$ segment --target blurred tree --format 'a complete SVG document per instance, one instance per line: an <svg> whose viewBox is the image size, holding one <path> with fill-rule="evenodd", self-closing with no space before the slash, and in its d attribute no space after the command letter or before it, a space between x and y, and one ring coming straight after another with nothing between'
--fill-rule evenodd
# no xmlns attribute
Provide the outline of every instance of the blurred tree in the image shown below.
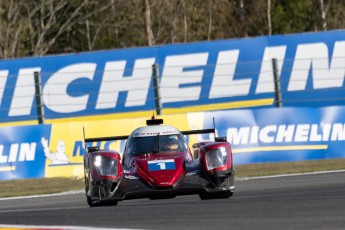
<svg viewBox="0 0 345 230"><path fill-rule="evenodd" d="M273 5L272 6L272 34L285 34L303 32L310 31L314 31L315 19L315 11L313 7L313 2L310 0L306 0L302 1L298 0L291 0L287 1L281 0L275 0L277 1L272 1Z"/></svg>
<svg viewBox="0 0 345 230"><path fill-rule="evenodd" d="M143 0L144 12L145 24L147 40L147 45L150 46L154 45L155 41L154 42L154 37L152 32L151 15L151 8L149 2L149 0Z"/></svg>
<svg viewBox="0 0 345 230"><path fill-rule="evenodd" d="M327 25L327 30L344 29L345 27L345 0L327 0L329 1L324 0L325 16L326 21Z"/></svg>
<svg viewBox="0 0 345 230"><path fill-rule="evenodd" d="M14 0L2 0L0 3L0 58L5 59L9 58L13 58L16 56L21 56L25 55L19 50L25 50L26 47L23 47L21 43L21 36L23 32L25 25L25 20L21 13L22 2Z"/></svg>
<svg viewBox="0 0 345 230"><path fill-rule="evenodd" d="M69 35L76 24L87 24L92 17L96 14L99 14L111 7L114 1L109 1L105 4L100 4L99 1L93 0L32 0L30 1L23 1L26 14L25 15L29 24L26 42L34 56L39 56L51 53L70 51L74 49L68 43L70 42ZM88 43L89 50L93 44L92 43L90 33L86 27L86 37L81 38Z"/></svg>
<svg viewBox="0 0 345 230"><path fill-rule="evenodd" d="M248 37L275 34L283 34L340 29L345 29L345 0L254 0L141 0L30 0L1 0L0 5L0 58L13 58L31 55L38 56L50 54L135 47L176 43Z"/></svg>

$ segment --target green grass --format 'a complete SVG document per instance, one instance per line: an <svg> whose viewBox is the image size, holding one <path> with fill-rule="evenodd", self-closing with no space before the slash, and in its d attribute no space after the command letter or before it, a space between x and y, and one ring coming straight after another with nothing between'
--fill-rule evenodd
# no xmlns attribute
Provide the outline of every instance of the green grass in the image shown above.
<svg viewBox="0 0 345 230"><path fill-rule="evenodd" d="M265 176L281 174L289 174L300 173L321 171L336 170L345 170L345 159L330 159L328 160L317 160L307 161L276 163L268 163L245 165L241 165L235 166L235 173L236 177L246 177Z"/></svg>
<svg viewBox="0 0 345 230"><path fill-rule="evenodd" d="M332 159L330 160L321 160L297 162L281 163L267 163L261 164L241 165L235 166L235 174L237 178L274 175L310 172L334 170L345 170L345 159ZM84 180L79 178L66 178L58 177L56 178L52 178L30 179L22 180L0 181L0 197L6 197L47 194L57 193L76 190L80 190L84 189Z"/></svg>
<svg viewBox="0 0 345 230"><path fill-rule="evenodd" d="M47 194L64 192L68 191L79 190L84 188L84 180L79 178L72 178L58 177L56 178L50 178L30 179L20 180L0 181L0 197L8 197L19 196L36 195Z"/></svg>

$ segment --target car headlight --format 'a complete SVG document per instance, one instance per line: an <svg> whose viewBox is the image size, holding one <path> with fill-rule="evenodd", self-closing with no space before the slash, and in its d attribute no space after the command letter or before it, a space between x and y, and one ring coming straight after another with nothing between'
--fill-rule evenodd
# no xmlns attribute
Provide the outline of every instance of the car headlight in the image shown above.
<svg viewBox="0 0 345 230"><path fill-rule="evenodd" d="M94 168L98 174L98 175L103 176L116 176L118 171L118 167L117 160L113 158L108 157L99 155L97 155L93 157L93 161L92 163L94 167Z"/></svg>
<svg viewBox="0 0 345 230"><path fill-rule="evenodd" d="M226 166L228 158L228 154L225 147L220 147L220 148L213 150L207 151L206 156L206 165L208 170L211 170L219 167Z"/></svg>

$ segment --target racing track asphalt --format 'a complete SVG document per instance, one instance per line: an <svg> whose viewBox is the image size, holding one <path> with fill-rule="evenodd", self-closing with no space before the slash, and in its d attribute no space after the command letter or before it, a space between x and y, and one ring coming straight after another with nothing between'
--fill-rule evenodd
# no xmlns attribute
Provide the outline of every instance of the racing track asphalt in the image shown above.
<svg viewBox="0 0 345 230"><path fill-rule="evenodd" d="M275 229L345 229L345 172L335 172L331 173L257 179L236 181L236 192L232 198L228 199L211 200L201 201L197 195L178 197L174 199L156 200L141 199L120 202L118 206L113 206L89 208L82 193L36 198L31 198L7 200L0 200L0 224L41 225L50 225L89 226L115 228L158 229L199 229Z"/></svg>

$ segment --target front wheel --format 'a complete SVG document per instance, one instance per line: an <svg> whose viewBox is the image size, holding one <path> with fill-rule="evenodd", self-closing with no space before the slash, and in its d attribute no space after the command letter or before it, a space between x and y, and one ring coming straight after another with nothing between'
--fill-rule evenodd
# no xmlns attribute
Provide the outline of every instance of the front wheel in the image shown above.
<svg viewBox="0 0 345 230"><path fill-rule="evenodd" d="M225 199L230 197L234 194L233 193L232 191L222 191L220 192L207 192L199 194L199 196L201 200L216 199Z"/></svg>
<svg viewBox="0 0 345 230"><path fill-rule="evenodd" d="M87 198L87 202L90 207L106 206L115 206L119 203L117 202L119 201L113 200L102 201L97 203L93 203L91 198L92 197L86 196Z"/></svg>
<svg viewBox="0 0 345 230"><path fill-rule="evenodd" d="M97 203L93 203L91 197L90 197L86 195L87 199L87 202L90 207L94 207L99 205Z"/></svg>

